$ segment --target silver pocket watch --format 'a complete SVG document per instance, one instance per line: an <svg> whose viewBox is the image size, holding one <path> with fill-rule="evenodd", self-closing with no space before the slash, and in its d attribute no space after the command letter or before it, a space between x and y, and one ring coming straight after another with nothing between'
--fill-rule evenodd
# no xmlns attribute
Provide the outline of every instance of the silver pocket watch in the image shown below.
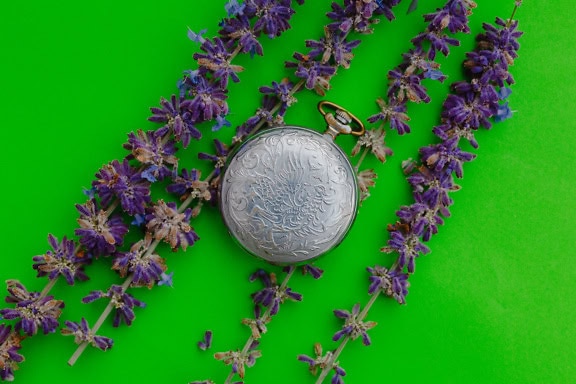
<svg viewBox="0 0 576 384"><path fill-rule="evenodd" d="M360 136L365 132L361 121L349 112L334 103L323 101L317 105L327 124L327 128L323 134L308 128L290 125L270 128L255 135L240 146L230 157L221 178L219 201L222 217L231 235L248 252L271 263L283 265L308 262L328 252L341 242L350 228L356 215L359 199L359 193L356 174L346 155L333 141L338 134L349 134Z"/></svg>

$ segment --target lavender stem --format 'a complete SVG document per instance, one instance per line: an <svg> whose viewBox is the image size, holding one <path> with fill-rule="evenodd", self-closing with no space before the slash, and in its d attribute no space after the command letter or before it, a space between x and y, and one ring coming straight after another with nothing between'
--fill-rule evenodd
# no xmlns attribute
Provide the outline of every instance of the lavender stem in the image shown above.
<svg viewBox="0 0 576 384"><path fill-rule="evenodd" d="M287 273L280 285L279 291L283 291L286 287L296 268L290 268ZM248 352L252 344L256 339L251 334L247 340L241 352L242 355L246 355ZM266 323L270 319L270 315L272 308L270 305L262 315L263 322ZM230 384L232 379L235 375L234 371L231 370L228 375L224 383L225 384Z"/></svg>
<svg viewBox="0 0 576 384"><path fill-rule="evenodd" d="M322 370L315 384L321 384L324 380L336 362L338 358L344 349L351 337L349 333L342 338L342 340L333 354L329 362ZM381 291L377 291L373 294L372 294L369 300L363 309L358 316L358 321L363 321L372 306L379 296Z"/></svg>

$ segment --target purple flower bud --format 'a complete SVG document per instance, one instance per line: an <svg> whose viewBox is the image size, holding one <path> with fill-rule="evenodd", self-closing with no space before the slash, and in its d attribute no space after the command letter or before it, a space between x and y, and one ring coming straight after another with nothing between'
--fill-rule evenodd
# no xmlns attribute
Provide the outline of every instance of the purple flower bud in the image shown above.
<svg viewBox="0 0 576 384"><path fill-rule="evenodd" d="M76 207L80 214L78 221L80 228L75 230L75 234L80 237L80 243L85 247L87 251L95 256L104 256L109 255L115 251L116 247L122 244L124 235L128 232L128 227L119 216L115 215L109 217L106 211L99 209L94 200L89 200L83 205L77 204Z"/></svg>
<svg viewBox="0 0 576 384"><path fill-rule="evenodd" d="M74 336L74 340L76 344L81 344L85 342L89 342L92 346L104 351L110 349L113 345L113 340L110 338L102 336L94 335L91 331L85 318L82 318L80 323L69 321L65 322L66 327L62 329L61 333L64 335L70 335Z"/></svg>
<svg viewBox="0 0 576 384"><path fill-rule="evenodd" d="M55 300L53 296L47 296L41 297L39 292L30 292L19 282L15 280L6 281L9 294L6 298L6 302L16 304L14 308L0 309L0 316L8 320L17 320L14 330L18 331L22 330L27 335L32 336L36 334L40 327L44 334L53 333L59 325L57 320L60 316L64 303L60 300Z"/></svg>
<svg viewBox="0 0 576 384"><path fill-rule="evenodd" d="M79 256L76 252L76 246L73 240L68 240L65 236L60 244L57 238L50 234L48 238L49 243L54 251L48 251L44 254L33 257L33 268L38 271L37 277L47 276L51 281L59 276L63 276L69 285L73 285L75 280L84 281L88 279L82 267L91 261L88 257Z"/></svg>

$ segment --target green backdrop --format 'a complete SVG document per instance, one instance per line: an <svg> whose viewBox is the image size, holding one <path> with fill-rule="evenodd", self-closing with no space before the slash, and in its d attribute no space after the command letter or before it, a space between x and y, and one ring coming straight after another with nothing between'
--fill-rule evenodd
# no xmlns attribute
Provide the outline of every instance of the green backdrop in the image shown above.
<svg viewBox="0 0 576 384"><path fill-rule="evenodd" d="M574 227L574 112L576 60L572 1L542 2L526 1L517 14L524 35L520 56L512 70L516 81L510 101L515 117L478 134L478 159L465 167L462 191L454 194L453 214L429 244L433 252L419 260L405 307L386 299L378 300L367 318L380 324L370 332L374 345L349 344L340 359L348 383L402 382L407 383L569 383L576 377L574 309L576 231ZM216 35L218 22L225 14L222 1L103 2L7 2L0 9L1 63L0 104L2 120L1 237L3 243L0 280L18 279L30 289L42 289L46 280L35 279L31 258L48 250L46 235L71 236L76 226L75 203L85 202L81 187L88 187L100 165L124 156L125 134L138 128L151 129L148 108L174 93L176 80L194 65L191 56L199 47L187 38L187 27ZM252 314L249 294L261 286L247 281L248 275L264 265L243 253L226 233L216 209L207 209L192 223L202 239L186 252L172 253L162 246L170 271L174 271L174 286L133 291L146 304L130 328L113 329L108 321L99 333L115 338L114 348L104 353L90 348L73 368L65 363L76 347L71 338L53 334L23 341L24 361L15 382L105 383L180 383L209 378L222 383L229 369L211 357L214 352L241 348L249 333L239 320ZM316 264L327 272L319 281L296 275L290 286L305 296L303 302L283 305L261 342L263 357L248 371L245 383L313 383L313 378L295 355L312 354L315 341L334 349L331 337L341 324L331 311L368 301L366 266L391 262L379 249L387 240L386 224L393 222L395 209L410 202L409 190L400 170L401 160L417 156L417 148L435 141L430 130L437 122L449 82L463 77L459 67L482 22L509 16L514 1L482 0L471 18L472 35L464 37L448 59L439 59L450 79L444 84L428 82L433 102L409 107L414 133L403 138L392 132L386 140L395 153L385 165L369 160L380 176L370 198L363 204L352 231L341 246ZM387 71L397 65L411 38L423 28L422 16L444 3L439 1L422 1L416 12L406 16L407 0L398 8L396 22L377 24L374 35L365 35L349 70L341 70L326 98L344 105L363 119L376 112L375 99L384 93ZM304 51L304 39L319 39L330 1L310 1L298 8L290 31L277 40L263 39L265 57L242 57L236 62L245 67L240 83L230 86L230 119L237 125L252 114L260 101L257 88L288 75L282 64L295 51ZM109 260L101 260L86 269L92 280L70 287L60 280L51 293L67 302L62 319L95 321L105 303L82 305L79 300L90 291L121 281L109 268ZM309 92L298 94L299 103L286 114L288 123L323 127L314 105L322 98ZM179 154L185 164L197 164L196 151L209 148L209 127L204 141ZM195 345L207 328L214 332L213 348L202 353ZM232 127L216 134L223 139L232 136ZM352 140L344 137L341 145L350 149Z"/></svg>

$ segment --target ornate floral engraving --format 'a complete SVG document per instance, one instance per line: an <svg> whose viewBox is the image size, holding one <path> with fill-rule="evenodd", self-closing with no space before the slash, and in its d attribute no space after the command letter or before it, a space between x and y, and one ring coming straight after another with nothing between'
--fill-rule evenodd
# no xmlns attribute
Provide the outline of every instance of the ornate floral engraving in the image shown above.
<svg viewBox="0 0 576 384"><path fill-rule="evenodd" d="M250 252L271 262L278 263L297 263L317 257L340 243L354 219L357 206L357 188L354 173L345 155L329 138L308 129L296 127L283 127L266 131L245 144L231 160L222 179L221 194L221 208L224 220L232 235Z"/></svg>

